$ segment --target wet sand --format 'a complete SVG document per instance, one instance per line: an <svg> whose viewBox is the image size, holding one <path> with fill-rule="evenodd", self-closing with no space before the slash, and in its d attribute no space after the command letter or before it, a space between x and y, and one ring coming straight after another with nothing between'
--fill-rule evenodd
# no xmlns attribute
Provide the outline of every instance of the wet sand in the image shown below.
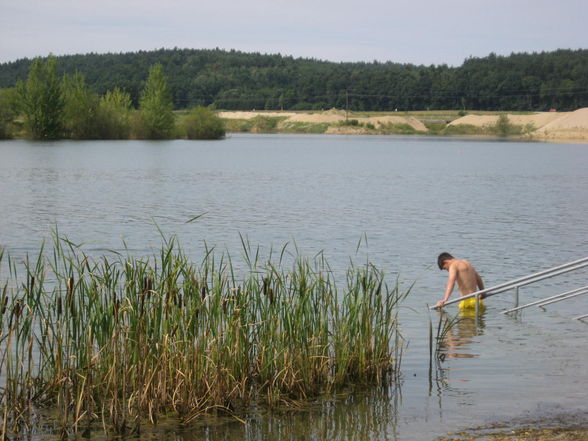
<svg viewBox="0 0 588 441"><path fill-rule="evenodd" d="M533 420L521 420L468 429L464 431L439 436L436 441L588 441L588 413L584 412L569 413Z"/></svg>
<svg viewBox="0 0 588 441"><path fill-rule="evenodd" d="M491 441L578 441L584 441L588 440L588 427L570 427L572 428L560 427L562 428L538 429L524 429L500 431L492 433L476 434L467 433L465 434L460 434L456 437L452 436L438 438L439 441L474 441L478 440Z"/></svg>

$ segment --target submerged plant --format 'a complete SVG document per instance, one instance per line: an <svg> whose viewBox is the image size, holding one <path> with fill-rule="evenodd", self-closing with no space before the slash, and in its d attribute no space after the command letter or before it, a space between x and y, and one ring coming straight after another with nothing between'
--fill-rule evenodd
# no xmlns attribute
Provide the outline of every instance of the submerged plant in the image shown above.
<svg viewBox="0 0 588 441"><path fill-rule="evenodd" d="M0 263L8 261L7 277L0 289L0 382L0 402L3 419L2 436L29 430L37 408L54 408L62 435L78 431L95 421L101 421L105 430L120 433L139 430L145 420L155 422L164 415L174 415L186 424L207 412L222 410L235 413L256 402L270 406L296 401L355 384L384 384L398 379L403 342L398 327L398 303L409 293L401 291L398 283L389 289L382 272L370 263L348 267L345 287L341 293L322 254L311 260L295 254L287 266L284 248L277 261L272 257L261 265L259 255L243 240L246 271L237 278L230 256L205 249L205 257L197 264L187 258L174 238L165 239L158 255L143 259L121 254L92 259L68 239L56 235L50 254L43 247L35 260L25 260L23 278L17 274L17 267L9 257L0 253Z"/></svg>

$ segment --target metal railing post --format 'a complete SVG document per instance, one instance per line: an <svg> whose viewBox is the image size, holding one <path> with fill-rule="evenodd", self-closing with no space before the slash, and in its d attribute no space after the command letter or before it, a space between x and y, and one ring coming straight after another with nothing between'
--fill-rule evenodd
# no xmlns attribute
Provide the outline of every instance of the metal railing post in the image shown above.
<svg viewBox="0 0 588 441"><path fill-rule="evenodd" d="M546 298L531 302L527 304L510 309L500 312L503 314L505 314L517 311L533 306L538 306L551 303L554 301L562 300L584 294L588 294L588 286L587 286L570 291L562 293Z"/></svg>

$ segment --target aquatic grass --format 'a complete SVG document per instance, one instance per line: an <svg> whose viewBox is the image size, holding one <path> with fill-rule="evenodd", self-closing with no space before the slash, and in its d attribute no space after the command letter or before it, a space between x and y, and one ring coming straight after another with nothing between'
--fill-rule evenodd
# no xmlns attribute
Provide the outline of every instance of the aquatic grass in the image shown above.
<svg viewBox="0 0 588 441"><path fill-rule="evenodd" d="M236 416L250 405L291 406L302 400L355 385L388 384L398 380L403 343L398 326L398 304L409 292L401 290L398 281L389 289L383 272L370 263L349 265L343 291L338 290L332 270L321 252L311 260L283 249L262 262L259 251L242 238L245 270L237 274L231 256L205 247L203 259L196 264L186 257L175 237L165 238L157 253L146 258L118 252L92 259L78 245L55 233L50 251L43 246L35 259L25 258L22 280L16 265L6 254L0 251L0 273L7 274L0 291L0 404L3 417L1 437L30 431L40 408L54 409L55 425L63 437L100 423L106 432L117 434L141 431L141 425L171 415L186 424L206 413L223 411Z"/></svg>

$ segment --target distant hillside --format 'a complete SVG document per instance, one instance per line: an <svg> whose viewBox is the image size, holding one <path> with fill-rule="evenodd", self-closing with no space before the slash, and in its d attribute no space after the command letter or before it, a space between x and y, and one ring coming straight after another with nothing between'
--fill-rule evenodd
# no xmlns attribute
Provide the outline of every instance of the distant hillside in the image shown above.
<svg viewBox="0 0 588 441"><path fill-rule="evenodd" d="M436 66L420 66L392 63L338 63L276 55L218 50L162 49L131 53L74 55L57 57L59 68L66 73L82 72L91 87L101 94L116 87L124 89L137 101L151 65L159 62L163 65L174 95L174 104L177 109L214 104L218 109L303 110L338 108L362 111L443 109L498 110L573 110L588 106L588 50L560 50L552 52L469 58L460 67ZM25 79L32 60L24 59L0 65L0 88L13 87L18 79Z"/></svg>

